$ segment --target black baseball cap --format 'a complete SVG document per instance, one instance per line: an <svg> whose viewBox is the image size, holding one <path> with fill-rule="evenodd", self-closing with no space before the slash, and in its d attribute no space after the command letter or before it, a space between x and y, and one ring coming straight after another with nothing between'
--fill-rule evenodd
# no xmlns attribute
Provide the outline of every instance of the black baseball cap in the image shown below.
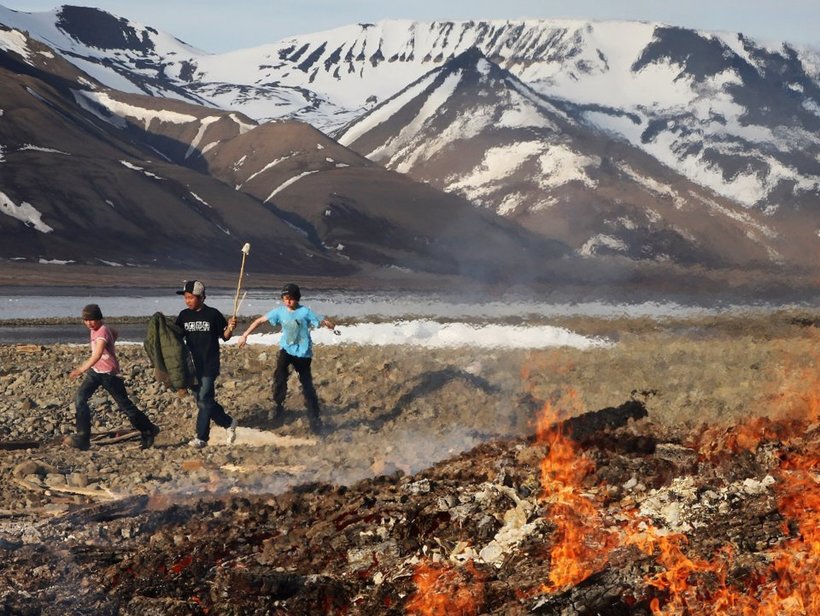
<svg viewBox="0 0 820 616"><path fill-rule="evenodd" d="M301 297L301 293L300 289L297 284L289 283L284 285L281 291L281 296L283 297L287 295L293 298L298 301Z"/></svg>

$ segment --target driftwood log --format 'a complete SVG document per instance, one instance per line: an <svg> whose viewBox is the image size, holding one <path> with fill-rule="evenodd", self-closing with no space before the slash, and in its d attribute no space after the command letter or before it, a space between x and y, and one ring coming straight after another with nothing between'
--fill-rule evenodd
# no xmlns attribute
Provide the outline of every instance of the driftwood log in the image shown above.
<svg viewBox="0 0 820 616"><path fill-rule="evenodd" d="M144 512L148 505L150 500L148 495L135 495L124 497L112 502L107 502L85 506L62 517L60 521L68 526L77 525L81 526L94 523L109 522L117 519L134 517Z"/></svg>
<svg viewBox="0 0 820 616"><path fill-rule="evenodd" d="M616 407L608 407L595 411L589 411L577 416L553 423L548 429L559 429L569 438L582 445L595 441L608 431L627 425L630 420L638 420L648 416L645 405L637 400L630 400ZM528 396L522 403L526 404L534 410L542 408L543 404ZM647 444L638 444L639 449L646 448ZM533 436L532 441L537 437Z"/></svg>
<svg viewBox="0 0 820 616"><path fill-rule="evenodd" d="M91 438L91 442L97 445L109 445L131 440L137 440L140 435L139 431L134 430L133 428L127 427L94 434ZM7 451L29 449L37 449L44 445L48 446L53 445L63 446L64 439L58 438L45 441L30 440L28 439L22 440L0 441L0 451Z"/></svg>
<svg viewBox="0 0 820 616"><path fill-rule="evenodd" d="M137 439L140 435L140 432L131 428L120 428L122 429L109 431L92 435L91 442L98 445L113 444L129 440Z"/></svg>
<svg viewBox="0 0 820 616"><path fill-rule="evenodd" d="M636 400L630 400L616 407L608 407L595 411L591 411L567 420L561 423L567 430L569 437L579 443L583 443L595 434L606 430L624 426L631 420L638 420L646 417L648 413L644 404Z"/></svg>

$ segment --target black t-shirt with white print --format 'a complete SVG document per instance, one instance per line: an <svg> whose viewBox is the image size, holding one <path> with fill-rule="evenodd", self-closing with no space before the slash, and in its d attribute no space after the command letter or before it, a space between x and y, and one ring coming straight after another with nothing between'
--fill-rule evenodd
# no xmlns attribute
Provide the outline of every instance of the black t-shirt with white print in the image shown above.
<svg viewBox="0 0 820 616"><path fill-rule="evenodd" d="M220 372L220 341L227 326L227 321L220 311L207 305L202 305L198 312L187 308L181 311L176 320L176 324L183 329L186 343L191 353L196 370L197 377L217 377Z"/></svg>

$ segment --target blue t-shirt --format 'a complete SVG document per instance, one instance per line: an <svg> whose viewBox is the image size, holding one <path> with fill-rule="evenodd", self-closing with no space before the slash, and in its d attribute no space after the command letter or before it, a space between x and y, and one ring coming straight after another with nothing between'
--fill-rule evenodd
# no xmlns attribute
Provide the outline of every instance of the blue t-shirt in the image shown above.
<svg viewBox="0 0 820 616"><path fill-rule="evenodd" d="M292 311L284 306L280 306L265 314L266 318L274 326L281 325L280 347L290 355L304 358L312 356L312 343L310 335L310 327L319 327L324 317L316 314L309 307L301 306Z"/></svg>

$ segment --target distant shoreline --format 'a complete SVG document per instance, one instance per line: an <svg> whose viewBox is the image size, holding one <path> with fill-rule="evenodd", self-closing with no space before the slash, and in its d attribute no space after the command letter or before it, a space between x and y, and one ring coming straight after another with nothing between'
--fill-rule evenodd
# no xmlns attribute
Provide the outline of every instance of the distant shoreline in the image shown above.
<svg viewBox="0 0 820 616"><path fill-rule="evenodd" d="M64 295L75 294L84 296L90 288L102 294L121 294L124 289L131 291L179 288L183 280L202 279L209 288L222 291L236 289L240 267L238 260L235 270L211 270L100 266L72 264L67 265L19 263L0 260L0 292L35 295L48 293L56 288ZM248 267L244 273L242 287L250 289L276 289L286 282L295 282L308 288L326 290L403 290L444 289L450 286L467 289L479 290L498 286L445 275L392 271L387 268L380 268L353 276L321 276L290 273L260 272Z"/></svg>

